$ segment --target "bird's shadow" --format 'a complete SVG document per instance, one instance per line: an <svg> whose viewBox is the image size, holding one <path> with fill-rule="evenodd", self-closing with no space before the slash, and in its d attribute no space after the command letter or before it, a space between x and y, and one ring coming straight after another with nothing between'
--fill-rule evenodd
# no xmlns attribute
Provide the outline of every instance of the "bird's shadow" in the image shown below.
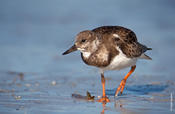
<svg viewBox="0 0 175 114"><path fill-rule="evenodd" d="M137 95L146 95L150 93L156 93L164 91L168 86L169 85L157 84L147 84L143 85L133 85L125 86L125 87L124 91L122 95L126 95L130 94ZM117 88L115 88L111 90L106 90L106 94L110 96L114 96L115 94L115 92Z"/></svg>

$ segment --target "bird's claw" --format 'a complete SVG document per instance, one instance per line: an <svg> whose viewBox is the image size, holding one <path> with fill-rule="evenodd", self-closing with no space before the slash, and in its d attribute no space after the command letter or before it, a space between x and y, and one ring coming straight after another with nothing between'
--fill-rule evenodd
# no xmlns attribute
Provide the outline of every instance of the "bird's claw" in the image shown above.
<svg viewBox="0 0 175 114"><path fill-rule="evenodd" d="M109 98L106 96L102 96L102 98L98 99L97 102L101 102L105 103L110 102Z"/></svg>

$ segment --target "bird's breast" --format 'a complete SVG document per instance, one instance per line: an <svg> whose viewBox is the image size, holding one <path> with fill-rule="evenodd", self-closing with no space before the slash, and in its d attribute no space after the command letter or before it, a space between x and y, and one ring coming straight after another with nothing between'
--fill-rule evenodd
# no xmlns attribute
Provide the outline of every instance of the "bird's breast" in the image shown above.
<svg viewBox="0 0 175 114"><path fill-rule="evenodd" d="M137 58L130 58L128 57L124 54L123 53L119 48L117 48L119 52L119 54L114 57L108 66L100 68L104 71L107 70L118 70L133 66L134 65L136 64L137 60Z"/></svg>
<svg viewBox="0 0 175 114"><path fill-rule="evenodd" d="M87 52L83 52L82 51L81 56L83 60L86 64L98 67L104 67L108 65L109 65L110 61L109 60L109 54L107 53L99 53L97 52L93 53Z"/></svg>

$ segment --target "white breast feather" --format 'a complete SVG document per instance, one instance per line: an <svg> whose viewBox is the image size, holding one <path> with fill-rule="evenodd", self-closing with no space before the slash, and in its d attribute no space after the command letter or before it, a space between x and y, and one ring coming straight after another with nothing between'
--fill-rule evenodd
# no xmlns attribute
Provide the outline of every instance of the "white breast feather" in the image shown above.
<svg viewBox="0 0 175 114"><path fill-rule="evenodd" d="M83 53L83 57L88 58L90 58L88 57L92 54L89 52L81 52Z"/></svg>
<svg viewBox="0 0 175 114"><path fill-rule="evenodd" d="M110 64L106 67L101 68L101 70L105 71L106 70L119 70L125 68L130 67L136 64L137 60L137 58L129 58L125 56L127 55L124 55L122 51L121 51L119 47L116 47L119 52L119 53L120 54L115 57L114 58Z"/></svg>

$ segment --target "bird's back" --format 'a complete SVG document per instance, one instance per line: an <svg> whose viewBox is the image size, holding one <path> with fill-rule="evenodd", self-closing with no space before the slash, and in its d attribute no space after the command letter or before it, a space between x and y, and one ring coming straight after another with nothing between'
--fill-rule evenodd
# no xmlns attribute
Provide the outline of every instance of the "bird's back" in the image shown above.
<svg viewBox="0 0 175 114"><path fill-rule="evenodd" d="M110 66L110 65L114 60L115 58L115 63L116 63L120 62L116 59L117 56L121 56L121 54L122 52L122 56L126 57L127 58L120 61L121 63L122 61L127 59L128 57L128 63L126 60L126 65L125 63L124 67L129 65L127 64L133 63L133 65L136 61L135 60L140 57L144 52L148 50L148 48L137 41L137 38L134 32L129 29L119 26L101 26L103 27L99 27L92 30L99 38L100 45L98 46L98 50L97 50L93 53L87 58L83 56L83 53L81 53L82 58L85 63L89 65L100 67L104 67L103 68ZM143 57L149 59L151 58L147 56L146 56ZM132 58L135 61L133 62L132 63ZM114 67L116 66L114 65L113 65Z"/></svg>
<svg viewBox="0 0 175 114"><path fill-rule="evenodd" d="M105 35L106 34L111 35L115 34L119 35L119 36L121 39L122 40L125 42L132 43L133 42L137 42L137 39L135 34L132 30L119 26L101 26L103 27L99 27L92 30L94 32L98 34Z"/></svg>
<svg viewBox="0 0 175 114"><path fill-rule="evenodd" d="M114 45L119 47L126 56L132 58L141 56L142 54L148 50L151 50L151 48L148 48L144 45L143 45L137 41L137 38L135 34L132 30L119 26L101 26L103 27L99 27L92 30L94 32L101 35L103 40L107 38L107 39L112 41L110 41L110 45L114 44Z"/></svg>

